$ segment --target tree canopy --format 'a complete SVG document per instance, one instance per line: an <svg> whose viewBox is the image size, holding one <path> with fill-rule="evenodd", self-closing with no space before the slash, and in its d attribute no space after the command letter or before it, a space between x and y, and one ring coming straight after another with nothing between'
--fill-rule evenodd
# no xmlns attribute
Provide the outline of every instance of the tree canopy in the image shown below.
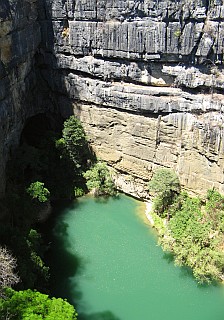
<svg viewBox="0 0 224 320"><path fill-rule="evenodd" d="M48 320L77 320L77 314L73 306L68 303L67 301L60 298L51 298L47 295L41 293L37 291L33 291L29 289L24 291L15 291L9 288L6 292L6 299L0 299L0 319L8 319L39 320L43 319Z"/></svg>
<svg viewBox="0 0 224 320"><path fill-rule="evenodd" d="M158 212L163 212L168 205L171 204L172 200L173 200L174 196L180 192L180 183L178 177L175 172L170 169L164 168L160 169L158 169L154 174L148 185L149 189L149 191L153 193L156 197L155 206L155 210Z"/></svg>
<svg viewBox="0 0 224 320"><path fill-rule="evenodd" d="M185 192L175 197L173 203L168 206L165 211L166 220L166 224L155 219L157 225L160 230L160 234L159 241L165 251L170 251L174 253L175 263L180 266L184 265L191 268L196 279L200 282L209 282L213 280L218 280L223 279L224 261L224 254L223 249L224 237L223 233L224 227L224 197L214 190L209 190L206 199L202 201L199 197L189 197Z"/></svg>
<svg viewBox="0 0 224 320"><path fill-rule="evenodd" d="M97 195L114 195L115 193L115 186L113 181L111 177L111 174L105 162L99 161L89 170L86 171L83 175L86 180L87 180L86 184L89 190L94 190L94 194Z"/></svg>
<svg viewBox="0 0 224 320"><path fill-rule="evenodd" d="M61 149L64 154L65 157L69 157L78 170L82 165L85 165L86 160L89 153L88 145L85 132L80 121L74 116L70 116L64 123L64 128L62 132L62 138L57 141L56 143L56 147L60 149Z"/></svg>
<svg viewBox="0 0 224 320"><path fill-rule="evenodd" d="M29 187L27 189L27 193L33 198L31 199L36 199L40 202L44 202L48 201L49 197L50 197L50 193L48 189L44 187L44 183L42 182L37 181L32 183L31 183Z"/></svg>

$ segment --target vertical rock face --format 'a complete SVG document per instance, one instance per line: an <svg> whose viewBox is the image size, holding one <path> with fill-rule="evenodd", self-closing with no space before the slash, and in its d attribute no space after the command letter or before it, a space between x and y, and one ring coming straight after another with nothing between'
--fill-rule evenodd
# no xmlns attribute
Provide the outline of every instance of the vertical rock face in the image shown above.
<svg viewBox="0 0 224 320"><path fill-rule="evenodd" d="M67 114L69 109L79 116L88 134L92 146L98 156L106 161L114 168L117 183L122 190L139 197L147 195L147 182L158 167L171 167L179 174L181 183L186 189L204 194L208 188L215 187L224 193L223 177L223 118L224 102L223 97L224 77L223 68L224 8L223 1L184 0L180 1L126 0L88 0L73 1L69 0L45 0L45 12L41 21L46 64L49 69L46 73L48 80L50 71L52 76L49 84L58 95L62 113Z"/></svg>
<svg viewBox="0 0 224 320"><path fill-rule="evenodd" d="M171 167L179 174L182 185L187 189L202 193L213 186L224 193L223 176L223 119L224 101L223 97L224 79L223 65L224 11L223 1L191 0L163 1L143 0L1 0L0 9L0 110L1 132L0 151L2 155L0 159L0 174L3 178L0 187L0 193L4 188L4 174L5 164L11 147L18 142L20 132L27 118L31 116L47 110L51 104L51 97L55 98L64 118L73 112L79 116L87 132L93 148L98 156L106 160L114 169L117 182L122 190L139 197L147 195L147 182L158 167Z"/></svg>
<svg viewBox="0 0 224 320"><path fill-rule="evenodd" d="M40 42L40 27L37 21L37 2L34 0L1 0L0 3L0 155L0 196L4 193L5 183L5 165L10 153L15 145L17 145L20 138L20 134L25 121L30 116L37 112L32 103L32 95L35 91L36 81L33 58L38 46Z"/></svg>

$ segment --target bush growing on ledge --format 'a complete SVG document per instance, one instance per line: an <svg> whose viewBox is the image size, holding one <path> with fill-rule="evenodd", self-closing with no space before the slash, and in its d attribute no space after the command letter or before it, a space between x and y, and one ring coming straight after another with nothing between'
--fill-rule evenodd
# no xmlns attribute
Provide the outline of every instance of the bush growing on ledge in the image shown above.
<svg viewBox="0 0 224 320"><path fill-rule="evenodd" d="M178 178L174 171L170 169L162 168L163 169L158 169L153 176L148 186L149 187L149 191L153 193L156 196L154 200L154 210L158 213L163 213L167 207L171 204L174 199L175 195L179 194L180 192L180 183Z"/></svg>
<svg viewBox="0 0 224 320"><path fill-rule="evenodd" d="M86 180L87 180L86 184L88 189L91 191L93 191L96 196L101 195L115 195L115 186L113 180L112 180L110 172L105 162L98 161L90 170L87 170L83 175Z"/></svg>
<svg viewBox="0 0 224 320"><path fill-rule="evenodd" d="M85 194L84 190L80 187L75 187L74 190L74 194L75 198L83 196Z"/></svg>
<svg viewBox="0 0 224 320"><path fill-rule="evenodd" d="M32 183L31 183L29 187L27 188L27 192L32 198L33 199L37 199L38 201L43 203L49 200L50 194L49 190L48 189L44 187L44 183L42 182L37 181Z"/></svg>

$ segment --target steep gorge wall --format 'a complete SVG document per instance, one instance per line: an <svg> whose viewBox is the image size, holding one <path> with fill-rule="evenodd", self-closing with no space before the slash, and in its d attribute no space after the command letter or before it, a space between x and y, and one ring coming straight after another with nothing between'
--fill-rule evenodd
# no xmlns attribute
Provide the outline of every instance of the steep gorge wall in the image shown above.
<svg viewBox="0 0 224 320"><path fill-rule="evenodd" d="M5 177L6 163L15 146L18 145L22 129L25 122L28 117L38 112L34 107L33 103L35 94L39 94L36 88L36 77L34 67L34 56L40 41L40 26L37 21L37 1L33 0L1 0L0 3L0 196L4 195L5 185Z"/></svg>
<svg viewBox="0 0 224 320"><path fill-rule="evenodd" d="M189 1L115 0L76 0L45 0L45 12L41 20L44 42L44 60L49 69L43 71L53 91L57 93L62 113L66 115L71 108L80 118L87 132L93 148L98 156L108 162L116 170L117 182L121 189L136 196L147 196L147 182L158 167L171 167L179 174L181 183L186 189L204 194L208 188L215 187L224 193L223 158L224 154L223 135L223 118L224 102L223 98L224 78L223 68L224 6L222 1L194 0Z"/></svg>
<svg viewBox="0 0 224 320"><path fill-rule="evenodd" d="M0 198L4 196L6 183L6 166L7 162L20 142L21 133L29 118L39 114L47 113L50 114L54 113L57 106L54 99L54 95L42 77L37 66L38 54L40 49L41 37L41 26L39 22L39 12L43 7L38 0L1 0L0 3ZM21 168L15 168L17 171Z"/></svg>
<svg viewBox="0 0 224 320"><path fill-rule="evenodd" d="M147 182L158 167L171 167L179 174L183 187L201 193L214 186L224 193L223 174L223 114L224 102L223 98L224 78L223 66L224 6L221 0L162 1L140 0L2 0L0 6L0 121L1 127L0 156L0 193L4 192L5 164L12 148L18 143L20 134L27 117L59 107L64 118L73 113L80 117L88 135L92 146L98 156L106 160L116 170L117 182L121 189L136 196L147 196Z"/></svg>

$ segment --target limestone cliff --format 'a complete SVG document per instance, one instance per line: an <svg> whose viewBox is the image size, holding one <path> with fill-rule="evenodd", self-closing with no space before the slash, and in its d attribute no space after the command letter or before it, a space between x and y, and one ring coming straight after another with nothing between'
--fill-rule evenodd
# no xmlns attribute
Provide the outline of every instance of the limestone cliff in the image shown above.
<svg viewBox="0 0 224 320"><path fill-rule="evenodd" d="M138 196L147 196L147 182L156 168L163 166L172 168L179 174L181 183L186 189L201 193L214 186L224 193L223 156L223 118L224 102L223 98L224 78L223 66L224 34L224 6L222 0L181 0L177 1L125 0L4 0L0 7L1 26L0 37L1 56L0 73L0 101L4 126L9 123L8 127L2 129L1 142L2 153L7 154L11 140L16 140L20 129L30 111L30 103L24 103L23 92L33 92L27 84L35 86L35 77L29 80L35 63L35 70L49 95L54 96L64 118L73 112L79 116L88 134L92 146L98 156L106 160L115 170L119 187L126 192ZM47 104L40 105L36 103L32 114L39 113L38 108L46 109ZM5 162L1 160L2 173ZM9 96L6 91L15 92Z"/></svg>
<svg viewBox="0 0 224 320"><path fill-rule="evenodd" d="M138 196L147 196L147 182L156 168L163 166L172 168L179 174L181 183L186 189L201 193L214 186L224 193L223 170L224 166L223 123L224 102L223 98L224 76L223 70L224 6L222 1L193 0L189 1L117 0L79 0L75 1L67 0L45 0L45 16L42 14L42 27L44 39L45 62L50 70L45 71L46 79L51 71L49 84L58 95L62 112L66 115L69 105L80 118L88 134L91 144L97 155L108 162L115 170L119 187L126 192Z"/></svg>
<svg viewBox="0 0 224 320"><path fill-rule="evenodd" d="M33 57L40 42L40 26L37 21L37 2L34 0L1 0L0 3L0 196L4 193L5 183L5 168L6 162L14 146L18 144L23 126L25 121L28 116L36 113L30 100L33 92L35 91L36 82Z"/></svg>

